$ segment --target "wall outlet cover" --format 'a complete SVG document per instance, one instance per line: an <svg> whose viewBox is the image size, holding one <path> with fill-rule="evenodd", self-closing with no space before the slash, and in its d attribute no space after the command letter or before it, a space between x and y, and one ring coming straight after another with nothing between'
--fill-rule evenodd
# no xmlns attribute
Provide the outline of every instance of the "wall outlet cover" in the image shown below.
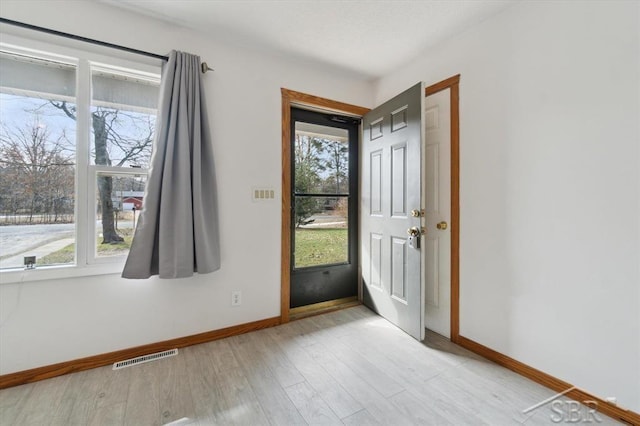
<svg viewBox="0 0 640 426"><path fill-rule="evenodd" d="M237 306L241 305L242 299L241 291L233 291L231 297L231 305L233 306Z"/></svg>

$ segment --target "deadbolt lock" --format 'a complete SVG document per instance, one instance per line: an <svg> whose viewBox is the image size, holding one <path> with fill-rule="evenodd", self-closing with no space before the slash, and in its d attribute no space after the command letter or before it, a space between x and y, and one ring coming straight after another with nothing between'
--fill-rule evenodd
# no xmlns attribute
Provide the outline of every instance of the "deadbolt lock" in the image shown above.
<svg viewBox="0 0 640 426"><path fill-rule="evenodd" d="M411 216L414 217L423 217L424 215L424 210L413 209L412 211L411 209Z"/></svg>
<svg viewBox="0 0 640 426"><path fill-rule="evenodd" d="M420 249L420 240L421 232L419 228L414 226L408 229L407 232L409 236L408 239L408 243L409 247L416 249Z"/></svg>

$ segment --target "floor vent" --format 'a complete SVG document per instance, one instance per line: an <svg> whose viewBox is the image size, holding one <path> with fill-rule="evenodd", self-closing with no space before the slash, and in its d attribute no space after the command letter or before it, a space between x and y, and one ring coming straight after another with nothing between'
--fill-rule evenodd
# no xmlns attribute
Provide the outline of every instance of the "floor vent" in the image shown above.
<svg viewBox="0 0 640 426"><path fill-rule="evenodd" d="M178 349L171 349L171 350L150 354L149 354L134 358L117 362L113 366L113 370L117 370L139 364L154 361L160 359L169 357L174 356L178 354Z"/></svg>

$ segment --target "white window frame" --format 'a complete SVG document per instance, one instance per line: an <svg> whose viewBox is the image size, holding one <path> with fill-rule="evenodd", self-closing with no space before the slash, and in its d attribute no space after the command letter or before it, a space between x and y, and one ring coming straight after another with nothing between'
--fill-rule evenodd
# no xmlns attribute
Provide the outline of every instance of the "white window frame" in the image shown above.
<svg viewBox="0 0 640 426"><path fill-rule="evenodd" d="M121 274L126 256L113 256L97 257L95 253L96 241L96 180L98 173L103 172L115 175L142 175L148 173L146 169L91 165L89 153L91 142L91 126L90 117L92 101L91 91L92 63L101 68L106 64L114 69L135 70L151 78L160 78L160 68L162 64L160 60L127 53L112 49L61 38L55 44L38 38L41 34L26 30L2 25L0 31L2 38L0 46L3 50L74 64L76 68L76 121L75 230L76 246L75 265L38 266L34 269L13 268L0 270L0 284L59 279L109 274Z"/></svg>
<svg viewBox="0 0 640 426"><path fill-rule="evenodd" d="M88 168L88 199L90 220L91 224L89 225L90 231L89 240L87 250L87 264L99 264L119 262L124 263L127 256L123 255L106 256L100 257L96 256L97 238L98 229L97 226L96 214L98 205L96 196L97 192L97 178L99 174L104 174L112 176L134 176L148 175L148 169L144 168L130 168L110 166L89 165Z"/></svg>

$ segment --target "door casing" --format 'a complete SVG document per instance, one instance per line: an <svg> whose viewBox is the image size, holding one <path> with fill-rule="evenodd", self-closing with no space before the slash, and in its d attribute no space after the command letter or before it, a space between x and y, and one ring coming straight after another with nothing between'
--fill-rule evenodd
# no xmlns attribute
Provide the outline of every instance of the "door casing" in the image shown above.
<svg viewBox="0 0 640 426"><path fill-rule="evenodd" d="M290 278L290 220L291 198L289 191L291 184L291 165L290 112L292 104L305 108L336 112L361 118L370 109L362 107L287 89L281 88L282 102L282 177L281 274L281 323L289 322ZM460 132L459 93L460 73L425 88L425 97L446 89L450 89L451 127L451 287L451 341L459 344L460 336L460 315L459 311L460 279L459 269L460 265L459 253L460 243Z"/></svg>
<svg viewBox="0 0 640 426"><path fill-rule="evenodd" d="M320 110L326 112L332 112L357 117L361 117L370 110L362 107L315 96L282 88L281 92L282 100L282 177L281 252L281 323L289 322L290 312L290 274L291 260L290 256L291 250L291 205L292 201L290 192L291 184L291 112L291 107L295 106L306 109Z"/></svg>
<svg viewBox="0 0 640 426"><path fill-rule="evenodd" d="M459 91L460 73L425 88L425 97L450 88L450 108L451 160L451 197L450 201L451 213L450 221L451 231L451 243L450 284L451 288L450 333L451 342L458 343L460 335L459 330L460 319L459 314L459 280L460 276L459 271L460 221L460 206L459 202L460 190L460 136L459 123L460 119L459 112Z"/></svg>

